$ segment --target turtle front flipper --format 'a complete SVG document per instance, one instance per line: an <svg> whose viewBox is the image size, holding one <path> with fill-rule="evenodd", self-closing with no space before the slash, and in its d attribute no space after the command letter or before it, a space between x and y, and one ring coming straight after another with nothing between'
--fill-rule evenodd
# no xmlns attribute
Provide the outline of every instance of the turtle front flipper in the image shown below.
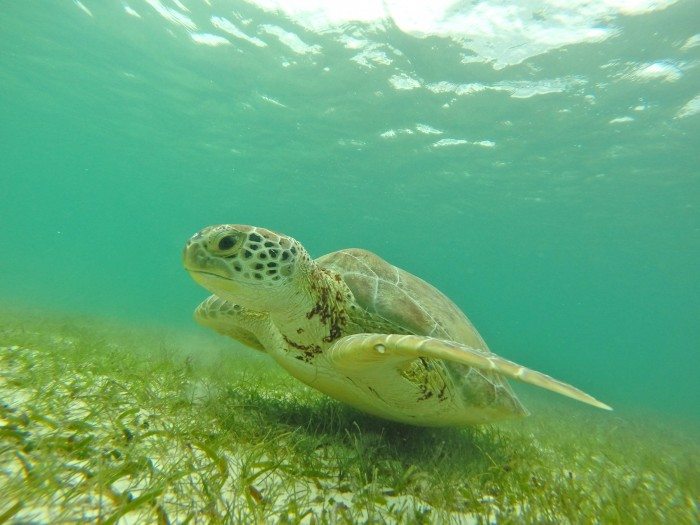
<svg viewBox="0 0 700 525"><path fill-rule="evenodd" d="M390 334L357 334L344 337L336 342L326 353L328 361L339 373L354 373L391 367L400 371L404 369L414 360L421 358L439 359L464 365L480 370L492 372L555 392L602 409L612 410L612 408L573 386L495 355L455 342L423 336Z"/></svg>
<svg viewBox="0 0 700 525"><path fill-rule="evenodd" d="M221 334L232 338L251 348L265 352L265 348L258 338L248 327L255 325L249 321L250 315L240 306L224 300L215 295L211 295L200 304L195 311L194 315L195 319L199 324L213 329Z"/></svg>

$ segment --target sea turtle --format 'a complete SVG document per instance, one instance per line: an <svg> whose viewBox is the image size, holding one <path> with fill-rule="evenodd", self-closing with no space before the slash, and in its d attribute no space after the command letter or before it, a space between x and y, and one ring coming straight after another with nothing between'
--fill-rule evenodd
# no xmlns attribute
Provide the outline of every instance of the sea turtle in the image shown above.
<svg viewBox="0 0 700 525"><path fill-rule="evenodd" d="M250 347L265 352L294 377L321 392L371 414L394 421L423 426L444 426L485 423L528 414L507 383L506 377L523 381L604 409L611 408L574 387L493 354L463 312L440 291L419 278L362 249L343 249L313 260L299 242L292 238L260 227L226 224L204 228L189 239L183 253L184 266L195 281L214 294L202 302L195 311L195 320Z"/></svg>

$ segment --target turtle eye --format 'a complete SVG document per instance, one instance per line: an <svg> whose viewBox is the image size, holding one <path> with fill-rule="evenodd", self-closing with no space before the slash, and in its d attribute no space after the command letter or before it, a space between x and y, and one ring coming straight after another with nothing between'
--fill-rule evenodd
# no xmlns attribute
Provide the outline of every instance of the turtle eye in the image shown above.
<svg viewBox="0 0 700 525"><path fill-rule="evenodd" d="M223 237L219 240L218 245L219 250L225 251L230 249L235 246L237 240L233 235L228 235Z"/></svg>

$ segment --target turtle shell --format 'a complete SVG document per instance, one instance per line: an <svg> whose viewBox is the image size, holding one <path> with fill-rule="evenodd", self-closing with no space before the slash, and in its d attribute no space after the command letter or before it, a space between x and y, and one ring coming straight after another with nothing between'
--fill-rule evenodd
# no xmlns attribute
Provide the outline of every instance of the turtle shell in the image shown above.
<svg viewBox="0 0 700 525"><path fill-rule="evenodd" d="M468 318L451 300L436 288L416 276L389 263L372 252L361 249L345 249L324 255L315 261L321 266L336 272L341 276L354 295L359 306L369 312L387 320L391 323L399 326L409 333L428 336L455 341L488 352L488 347Z"/></svg>

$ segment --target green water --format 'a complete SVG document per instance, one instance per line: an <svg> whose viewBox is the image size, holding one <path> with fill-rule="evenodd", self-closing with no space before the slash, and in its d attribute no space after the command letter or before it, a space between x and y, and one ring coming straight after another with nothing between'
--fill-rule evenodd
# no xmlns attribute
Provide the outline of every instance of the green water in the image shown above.
<svg viewBox="0 0 700 525"><path fill-rule="evenodd" d="M419 36L398 22L372 28L359 23L316 29L293 16L234 1L98 0L68 1L0 1L0 295L5 305L94 314L136 322L194 327L190 312L206 294L189 279L179 263L182 245L193 232L212 223L240 223L264 226L298 238L314 256L345 247L364 247L438 286L466 311L495 352L573 383L622 411L646 408L697 419L700 309L700 186L698 2L687 0L633 13L604 10L579 25L607 36L546 46L517 33L518 16L541 29L556 28L557 8L545 2L524 2L510 19L513 42L504 42L504 19L475 18L464 25L465 34L475 31L475 19L492 28L493 42L482 36L472 45L440 34ZM214 25L211 17L224 17L251 38L246 41ZM307 47L284 44L273 25L296 35Z"/></svg>

